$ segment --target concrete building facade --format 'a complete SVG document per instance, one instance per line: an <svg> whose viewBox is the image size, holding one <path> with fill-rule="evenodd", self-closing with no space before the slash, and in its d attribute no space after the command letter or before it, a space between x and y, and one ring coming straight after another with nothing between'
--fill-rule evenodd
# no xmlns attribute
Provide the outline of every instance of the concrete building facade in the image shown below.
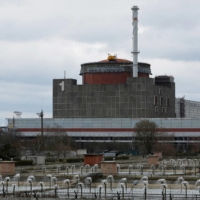
<svg viewBox="0 0 200 200"><path fill-rule="evenodd" d="M200 102L195 101L187 100L184 98L176 98L175 105L175 110L177 119L178 118L200 118Z"/></svg>
<svg viewBox="0 0 200 200"><path fill-rule="evenodd" d="M137 118L53 118L44 118L44 135L46 128L54 128L59 127L77 142L82 143L88 143L97 142L101 143L106 142L118 142L131 143L135 141L136 137L135 129L134 128L136 123L143 119ZM173 144L179 149L187 149L187 145L197 143L200 141L200 126L199 119L194 119L160 118L149 118L148 120L156 123L159 128L158 131L164 133L164 138L166 135L172 135L171 140L167 141ZM41 119L37 118L21 118L14 120L15 124L13 125L13 120L11 117L8 121L8 126L12 128L13 126L17 136L24 138L33 138L41 134Z"/></svg>

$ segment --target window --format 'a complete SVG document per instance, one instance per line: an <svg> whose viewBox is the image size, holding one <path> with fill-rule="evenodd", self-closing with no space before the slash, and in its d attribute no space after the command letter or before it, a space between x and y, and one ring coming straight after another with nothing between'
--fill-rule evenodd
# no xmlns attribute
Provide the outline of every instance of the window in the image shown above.
<svg viewBox="0 0 200 200"><path fill-rule="evenodd" d="M155 112L159 111L158 110L156 105L155 108Z"/></svg>
<svg viewBox="0 0 200 200"><path fill-rule="evenodd" d="M163 97L160 97L160 105L163 106Z"/></svg>
<svg viewBox="0 0 200 200"><path fill-rule="evenodd" d="M158 100L157 96L154 96L154 105L157 105L157 98Z"/></svg>
<svg viewBox="0 0 200 200"><path fill-rule="evenodd" d="M164 113L164 107L162 107L162 113Z"/></svg>
<svg viewBox="0 0 200 200"><path fill-rule="evenodd" d="M161 94L161 88L159 88L159 94Z"/></svg>
<svg viewBox="0 0 200 200"><path fill-rule="evenodd" d="M165 107L165 113L167 113L167 107Z"/></svg>
<svg viewBox="0 0 200 200"><path fill-rule="evenodd" d="M166 98L166 106L169 107L169 98L170 97Z"/></svg>

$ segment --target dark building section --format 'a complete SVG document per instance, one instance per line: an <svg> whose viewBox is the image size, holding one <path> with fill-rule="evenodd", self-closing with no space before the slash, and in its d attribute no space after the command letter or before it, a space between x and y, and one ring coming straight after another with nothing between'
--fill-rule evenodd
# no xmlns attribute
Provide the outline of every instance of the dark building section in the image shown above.
<svg viewBox="0 0 200 200"><path fill-rule="evenodd" d="M165 118L169 117L170 118L175 117L175 84L172 76L159 76L154 79L148 77L151 72L150 65L145 63L139 63L138 73L139 77L132 77L132 62L122 59L109 60L91 63L82 64L80 73L83 77L83 85L77 85L77 81L73 79L53 79L53 117L56 118Z"/></svg>
<svg viewBox="0 0 200 200"><path fill-rule="evenodd" d="M175 82L174 81L174 78L172 76L168 76L164 75L166 76L156 76L155 79L155 84L157 85L161 85L171 88L171 83Z"/></svg>
<svg viewBox="0 0 200 200"><path fill-rule="evenodd" d="M175 105L175 110L177 119L178 118L194 118L199 119L200 117L200 102L188 100L184 98L186 97L182 97L180 98L176 98Z"/></svg>
<svg viewBox="0 0 200 200"><path fill-rule="evenodd" d="M184 97L180 99L180 118L184 118L185 116L185 101Z"/></svg>

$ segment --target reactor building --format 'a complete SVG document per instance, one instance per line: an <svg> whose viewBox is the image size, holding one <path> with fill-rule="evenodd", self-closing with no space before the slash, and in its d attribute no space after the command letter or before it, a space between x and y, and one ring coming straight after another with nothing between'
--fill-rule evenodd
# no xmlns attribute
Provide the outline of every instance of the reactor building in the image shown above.
<svg viewBox="0 0 200 200"><path fill-rule="evenodd" d="M118 59L117 56L108 55L108 59L96 62L85 63L81 65L80 75L82 76L82 85L77 85L77 81L73 79L53 79L53 118L171 118L175 117L175 87L174 78L171 76L158 76L154 78L148 77L151 73L150 64L144 63L138 63L138 13L138 6L132 6L133 34L133 61L122 59Z"/></svg>
<svg viewBox="0 0 200 200"><path fill-rule="evenodd" d="M73 79L53 79L53 118L171 118L175 117L175 87L174 78L171 76L158 76L154 78L148 77L151 73L150 64L138 62L138 76L133 78L133 62L123 59L119 59L115 56L108 56L108 59L97 62L85 63L81 65L80 75L82 76L82 85L77 85L77 81Z"/></svg>

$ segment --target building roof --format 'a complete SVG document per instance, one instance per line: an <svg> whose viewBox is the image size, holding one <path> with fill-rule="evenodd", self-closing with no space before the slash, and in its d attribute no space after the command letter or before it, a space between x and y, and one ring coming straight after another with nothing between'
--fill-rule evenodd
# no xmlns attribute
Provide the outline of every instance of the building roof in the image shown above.
<svg viewBox="0 0 200 200"><path fill-rule="evenodd" d="M95 62L90 62L81 64L81 66L86 65L99 64L97 63L101 64L99 63L108 64L112 64L119 63L124 64L125 63L130 64L133 62L125 59L117 58L112 60L107 59Z"/></svg>
<svg viewBox="0 0 200 200"><path fill-rule="evenodd" d="M109 64L120 63L124 64L124 63L128 64L132 64L133 62L129 60L120 58L116 58L115 60L111 60L107 59L95 62L90 62L81 64L81 66L86 65L99 64L97 63L101 64L99 63L106 63L104 64L108 63ZM138 62L139 67L141 65L146 65L150 67L150 64L141 62Z"/></svg>
<svg viewBox="0 0 200 200"><path fill-rule="evenodd" d="M115 58L117 59L111 60L107 60L109 59L99 61L99 63L131 63L133 62L125 59Z"/></svg>

